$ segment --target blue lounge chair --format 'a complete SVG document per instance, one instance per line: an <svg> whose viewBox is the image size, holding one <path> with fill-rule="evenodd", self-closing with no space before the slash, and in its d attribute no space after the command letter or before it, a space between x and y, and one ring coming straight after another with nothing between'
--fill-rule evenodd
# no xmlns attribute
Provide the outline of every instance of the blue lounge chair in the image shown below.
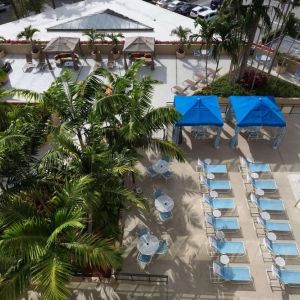
<svg viewBox="0 0 300 300"><path fill-rule="evenodd" d="M252 173L270 173L271 171L270 165L267 163L257 163L247 160L242 157L240 159L241 166L244 168L246 168Z"/></svg>
<svg viewBox="0 0 300 300"><path fill-rule="evenodd" d="M277 190L277 185L275 180L273 179L253 179L251 178L252 185L253 185L255 189L261 189L265 191L273 191Z"/></svg>
<svg viewBox="0 0 300 300"><path fill-rule="evenodd" d="M206 215L206 219L207 223L211 225L214 229L221 230L239 230L240 228L238 218L234 217L224 217L216 218L210 215Z"/></svg>
<svg viewBox="0 0 300 300"><path fill-rule="evenodd" d="M149 233L149 232L148 228L144 227L145 228L138 228L136 232L137 236L140 237L144 235Z"/></svg>
<svg viewBox="0 0 300 300"><path fill-rule="evenodd" d="M138 261L144 264L149 264L151 262L152 256L150 255L145 255L139 252L137 258Z"/></svg>
<svg viewBox="0 0 300 300"><path fill-rule="evenodd" d="M250 194L250 199L252 203L256 205L257 207L258 208L263 211L268 211L281 212L285 211L284 203L283 203L282 199L277 199L259 198L257 199L256 195L253 193Z"/></svg>
<svg viewBox="0 0 300 300"><path fill-rule="evenodd" d="M234 255L244 255L245 253L245 249L244 242L240 241L222 241L218 240L213 237L209 237L209 243L212 249L213 248L217 253L221 254Z"/></svg>
<svg viewBox="0 0 300 300"><path fill-rule="evenodd" d="M230 191L231 189L231 185L229 180L213 180L207 179L207 177L201 174L200 179L201 184L205 185L209 190L224 191Z"/></svg>
<svg viewBox="0 0 300 300"><path fill-rule="evenodd" d="M159 242L159 246L156 252L156 254L165 254L168 250L168 246L165 240L160 240Z"/></svg>
<svg viewBox="0 0 300 300"><path fill-rule="evenodd" d="M158 173L154 170L152 166L147 169L148 173L151 177L152 178L158 175Z"/></svg>
<svg viewBox="0 0 300 300"><path fill-rule="evenodd" d="M162 221L166 221L171 219L172 217L172 212L159 212L159 216Z"/></svg>
<svg viewBox="0 0 300 300"><path fill-rule="evenodd" d="M240 282L249 283L253 280L252 279L249 267L247 266L223 266L220 264L214 261L213 264L213 273L225 281Z"/></svg>
<svg viewBox="0 0 300 300"><path fill-rule="evenodd" d="M287 268L281 269L274 264L272 266L272 272L274 276L278 279L281 284L289 286L300 286L300 269L289 269Z"/></svg>
<svg viewBox="0 0 300 300"><path fill-rule="evenodd" d="M294 242L277 242L279 241L274 242L270 241L267 237L263 239L263 243L264 245L272 254L281 256L285 256L298 257L299 255L299 251L296 243Z"/></svg>
<svg viewBox="0 0 300 300"><path fill-rule="evenodd" d="M228 173L227 168L228 167L224 164L207 164L203 162L199 159L198 160L198 165L203 171L204 172L208 173L221 174L226 174Z"/></svg>
<svg viewBox="0 0 300 300"><path fill-rule="evenodd" d="M258 217L257 220L258 224L261 224L267 231L282 232L282 233L287 232L291 232L291 227L288 221L278 221L268 220L268 221L261 219L263 218Z"/></svg>
<svg viewBox="0 0 300 300"><path fill-rule="evenodd" d="M154 190L153 195L155 199L159 197L163 194L160 189L154 188Z"/></svg>
<svg viewBox="0 0 300 300"><path fill-rule="evenodd" d="M204 202L208 204L212 209L227 210L231 210L235 208L235 202L233 198L212 198L207 194L203 194L203 198Z"/></svg>

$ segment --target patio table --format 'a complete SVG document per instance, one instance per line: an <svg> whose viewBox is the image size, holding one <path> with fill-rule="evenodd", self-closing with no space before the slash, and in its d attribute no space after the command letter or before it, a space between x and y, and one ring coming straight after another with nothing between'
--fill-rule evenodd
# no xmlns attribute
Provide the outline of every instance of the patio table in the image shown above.
<svg viewBox="0 0 300 300"><path fill-rule="evenodd" d="M259 174L254 172L252 173L251 174L251 178L256 179L260 178L259 177Z"/></svg>
<svg viewBox="0 0 300 300"><path fill-rule="evenodd" d="M271 219L270 214L268 212L264 211L263 212L262 211L260 215L263 220L267 221Z"/></svg>
<svg viewBox="0 0 300 300"><path fill-rule="evenodd" d="M208 173L207 176L207 178L211 180L215 178L215 175L212 173Z"/></svg>
<svg viewBox="0 0 300 300"><path fill-rule="evenodd" d="M229 257L226 255L224 254L220 256L220 262L224 265L230 264L229 263Z"/></svg>
<svg viewBox="0 0 300 300"><path fill-rule="evenodd" d="M220 210L216 209L213 210L213 215L216 219L217 218L221 217L222 214Z"/></svg>
<svg viewBox="0 0 300 300"><path fill-rule="evenodd" d="M159 241L157 237L148 233L148 234L143 235L139 238L137 246L139 252L145 255L154 255L156 252L159 246Z"/></svg>
<svg viewBox="0 0 300 300"><path fill-rule="evenodd" d="M284 267L286 263L284 258L279 256L275 258L275 262L277 266L278 265L280 267Z"/></svg>
<svg viewBox="0 0 300 300"><path fill-rule="evenodd" d="M267 238L271 241L275 241L277 238L276 234L273 232L268 232L267 234Z"/></svg>
<svg viewBox="0 0 300 300"><path fill-rule="evenodd" d="M169 163L166 161L161 159L157 161L152 167L154 171L160 174L163 174L169 171Z"/></svg>
<svg viewBox="0 0 300 300"><path fill-rule="evenodd" d="M210 197L215 198L219 197L218 196L218 192L214 190L210 191Z"/></svg>
<svg viewBox="0 0 300 300"><path fill-rule="evenodd" d="M160 212L169 212L173 210L174 206L174 202L172 198L167 195L162 195L155 199L155 205L156 209Z"/></svg>
<svg viewBox="0 0 300 300"><path fill-rule="evenodd" d="M256 189L256 192L255 190L256 195L261 196L265 195L264 194L264 191L261 189Z"/></svg>

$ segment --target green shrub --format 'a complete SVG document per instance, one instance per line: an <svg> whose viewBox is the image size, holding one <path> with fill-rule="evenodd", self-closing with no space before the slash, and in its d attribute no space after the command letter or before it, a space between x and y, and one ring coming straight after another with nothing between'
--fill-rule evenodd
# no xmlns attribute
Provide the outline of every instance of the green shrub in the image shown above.
<svg viewBox="0 0 300 300"><path fill-rule="evenodd" d="M245 88L239 83L229 83L229 75L225 75L215 80L212 84L211 84L200 91L196 91L195 94L204 95L211 94L223 97L228 97L232 95L269 95L277 97L283 97L287 98L300 97L300 87L295 85L291 83L272 76L271 75L266 84L261 87L258 87L254 90L249 90Z"/></svg>

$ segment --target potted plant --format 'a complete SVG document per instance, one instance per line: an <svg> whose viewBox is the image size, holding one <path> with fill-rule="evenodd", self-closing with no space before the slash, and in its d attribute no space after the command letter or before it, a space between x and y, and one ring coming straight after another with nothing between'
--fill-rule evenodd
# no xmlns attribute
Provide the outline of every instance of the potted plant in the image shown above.
<svg viewBox="0 0 300 300"><path fill-rule="evenodd" d="M119 38L123 38L124 37L122 33L118 33L114 34L115 33L111 33L106 35L110 40L111 38L112 44L112 48L111 52L115 60L119 58L120 56L120 51L118 50Z"/></svg>
<svg viewBox="0 0 300 300"><path fill-rule="evenodd" d="M5 55L5 50L0 48L0 59L4 57ZM4 37L0 36L0 42L5 42L6 41Z"/></svg>
<svg viewBox="0 0 300 300"><path fill-rule="evenodd" d="M36 45L36 41L34 40L33 39L34 34L39 31L38 29L34 28L33 29L31 25L29 26L24 28L24 30L20 32L17 36L18 39L23 38L27 39L25 40L31 43L31 48L32 58L36 59L37 58L39 57L39 50L37 46Z"/></svg>
<svg viewBox="0 0 300 300"><path fill-rule="evenodd" d="M277 65L276 70L278 74L281 74L286 72L287 66L288 64L287 57L283 54L279 52L278 52L276 56Z"/></svg>
<svg viewBox="0 0 300 300"><path fill-rule="evenodd" d="M89 46L91 50L91 55L94 60L99 61L100 59L100 52L101 51L97 50L96 41L97 39L101 39L103 41L105 37L105 34L103 33L97 32L97 30L95 29L91 29L87 31L83 34L89 38Z"/></svg>
<svg viewBox="0 0 300 300"><path fill-rule="evenodd" d="M174 35L178 37L179 38L179 42L178 47L176 53L176 57L179 59L181 59L185 57L185 47L188 41L189 35L191 32L192 31L188 28L184 28L180 25L171 31L171 35Z"/></svg>
<svg viewBox="0 0 300 300"><path fill-rule="evenodd" d="M4 70L0 68L0 85L1 85L5 84L8 80L8 75Z"/></svg>

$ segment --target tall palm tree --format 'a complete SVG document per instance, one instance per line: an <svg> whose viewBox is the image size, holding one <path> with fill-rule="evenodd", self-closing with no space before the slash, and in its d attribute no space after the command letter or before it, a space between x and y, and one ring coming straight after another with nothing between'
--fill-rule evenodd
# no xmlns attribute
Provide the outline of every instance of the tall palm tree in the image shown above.
<svg viewBox="0 0 300 300"><path fill-rule="evenodd" d="M35 41L33 38L34 34L40 31L38 30L40 29L33 28L30 24L29 26L24 28L24 30L20 32L17 36L18 39L23 38L24 38L31 43L32 52L36 52L36 48Z"/></svg>
<svg viewBox="0 0 300 300"><path fill-rule="evenodd" d="M1 204L0 220L1 231L0 238L1 267L3 271L0 280L0 299L18 299L29 287L33 287L42 293L42 298L57 300L69 299L70 293L67 284L76 271L89 268L96 271L119 267L121 260L120 252L111 241L94 234L89 234L84 231L84 214L82 208L82 196L88 187L89 178L85 177L71 182L66 182L65 187L55 194L45 207L36 207L29 194L12 196Z"/></svg>
<svg viewBox="0 0 300 300"><path fill-rule="evenodd" d="M178 47L177 52L182 53L186 52L185 51L185 45L187 44L189 37L190 32L191 34L191 30L188 28L184 28L180 25L171 31L171 35L175 35L179 40L179 44Z"/></svg>
<svg viewBox="0 0 300 300"><path fill-rule="evenodd" d="M195 27L195 28L199 27L199 32L190 36L190 40L193 41L200 39L205 43L206 50L210 50L212 46L214 40L213 37L215 33L215 23L213 22L208 22L200 18L197 18L194 23ZM205 58L205 66L206 82L208 86L208 69L207 71L208 63L208 55L206 55Z"/></svg>
<svg viewBox="0 0 300 300"><path fill-rule="evenodd" d="M118 50L119 38L123 38L125 36L121 33L108 33L110 34L106 34L106 37L110 39L111 39L112 43L112 52L113 54L117 54L118 52Z"/></svg>

